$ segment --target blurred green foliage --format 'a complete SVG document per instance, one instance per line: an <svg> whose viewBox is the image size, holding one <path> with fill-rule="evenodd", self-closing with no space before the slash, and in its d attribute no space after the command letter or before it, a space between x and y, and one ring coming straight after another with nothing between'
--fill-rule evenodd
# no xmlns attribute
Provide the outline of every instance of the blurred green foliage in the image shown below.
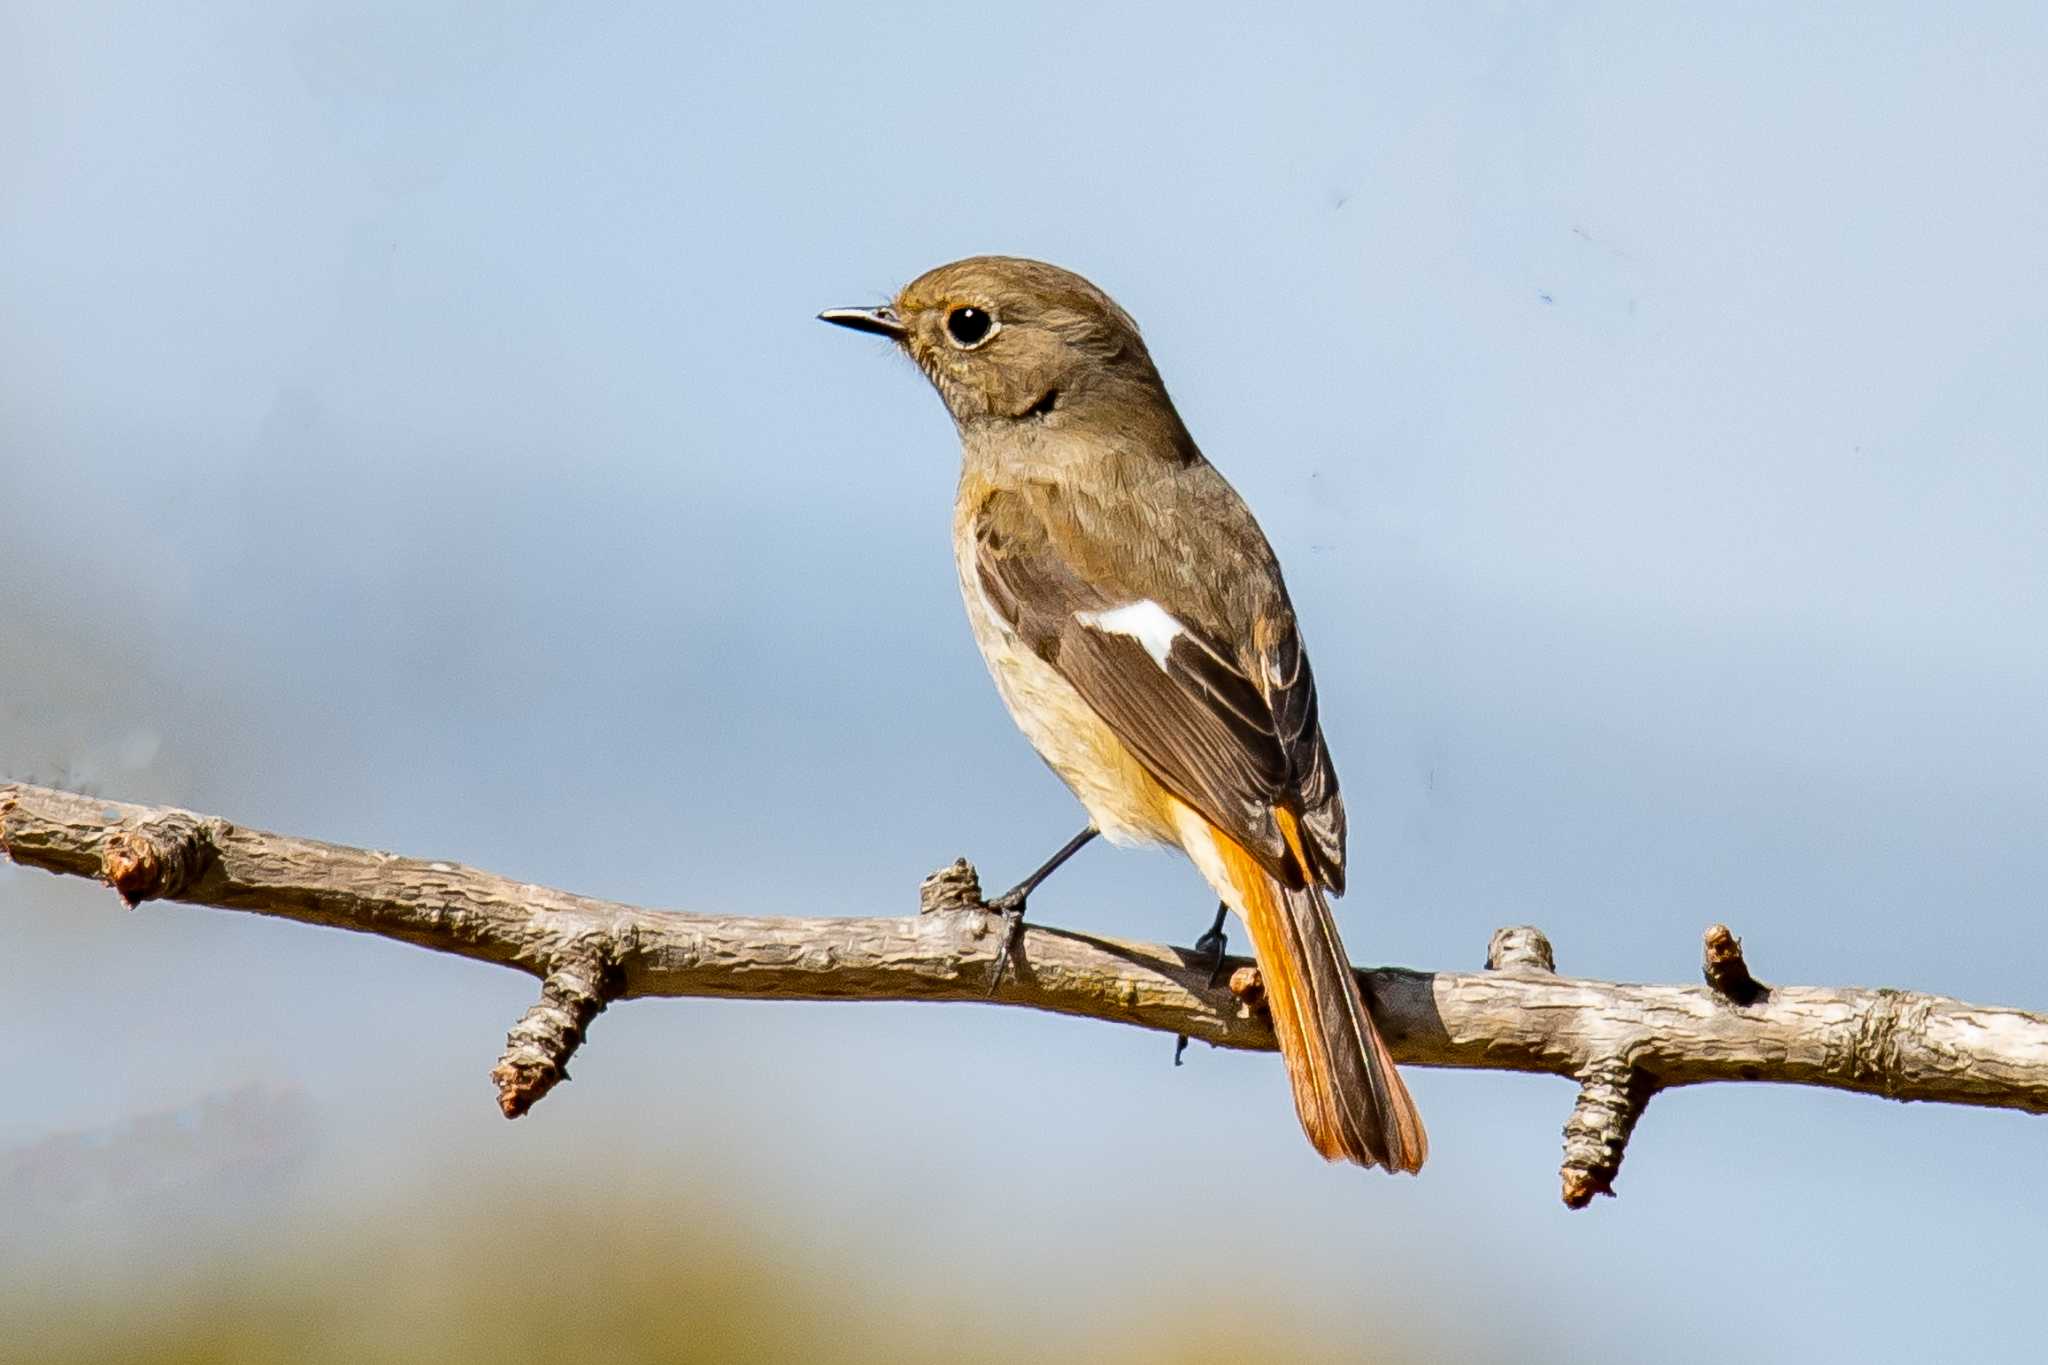
<svg viewBox="0 0 2048 1365"><path fill-rule="evenodd" d="M869 1228L815 1227L691 1186L683 1165L654 1174L629 1152L591 1152L587 1169L501 1188L450 1152L423 1154L440 1178L422 1185L395 1178L372 1206L347 1207L302 1184L319 1162L316 1114L297 1094L250 1087L89 1135L64 1135L0 1158L0 1190L15 1217L0 1242L0 1360L60 1365L123 1361L160 1363L463 1361L751 1362L755 1361L940 1362L1110 1359L1135 1362L1361 1359L1359 1342L1320 1340L1312 1315L1257 1289L1257 1249L1218 1241L1214 1275L1193 1283L1139 1264L1102 1265L1110 1293L1079 1306L1057 1302L992 1259L984 1275L950 1273L931 1285L906 1278L888 1242L936 1219L972 1217L972 1210L941 1210L912 1187ZM1109 1259L1077 1238L1073 1260ZM1423 1359L1390 1349L1372 1359Z"/></svg>
<svg viewBox="0 0 2048 1365"><path fill-rule="evenodd" d="M539 1199L555 1205L535 1218L512 1207L395 1204L352 1226L252 1238L237 1248L108 1293L115 1277L93 1277L90 1293L53 1284L11 1284L0 1307L10 1325L0 1358L56 1365L71 1362L276 1362L482 1361L735 1362L800 1360L922 1362L1100 1359L1140 1362L1357 1359L1351 1350L1316 1345L1312 1326L1226 1306L1229 1267L1219 1266L1217 1286L1162 1284L1133 1266L1128 1316L1046 1332L1041 1304L1006 1331L1011 1299L1030 1290L1006 1285L998 1267L990 1266L985 1296L976 1301L921 1296L916 1285L873 1283L857 1264L827 1261L753 1235L744 1224L673 1197L665 1200L508 1191L515 1204Z"/></svg>

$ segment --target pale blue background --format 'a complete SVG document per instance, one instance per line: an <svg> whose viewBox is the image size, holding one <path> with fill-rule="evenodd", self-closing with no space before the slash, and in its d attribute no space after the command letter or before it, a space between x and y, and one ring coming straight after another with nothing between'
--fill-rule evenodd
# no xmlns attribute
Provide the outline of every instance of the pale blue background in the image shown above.
<svg viewBox="0 0 2048 1365"><path fill-rule="evenodd" d="M813 322L954 256L995 249L1052 258L1098 280L1136 315L1197 439L1248 496L1290 569L1353 819L1348 934L1360 959L1470 969L1496 924L1540 922L1574 974L1693 980L1701 928L1727 919L1767 980L1898 985L2048 1009L2040 924L2048 875L2048 413L2048 11L2038 6L1330 6L1294 19L1215 10L348 4L0 4L0 770L646 902L756 914L908 912L921 874L963 852L1003 883L1072 831L1078 812L1005 721L961 622L947 546L953 439L936 398L885 346ZM1638 1131L1616 1200L1570 1215L1556 1202L1561 1081L1415 1071L1435 1155L1415 1182L1326 1169L1303 1146L1274 1060L1195 1049L1177 1072L1163 1037L999 1009L658 1002L608 1012L565 1089L508 1126L483 1079L530 982L381 941L175 907L123 914L103 890L0 870L0 1145L21 1146L109 1130L258 1082L288 1120L273 1179L199 1165L88 1209L16 1176L0 1251L20 1265L76 1254L90 1290L225 1227L244 1237L443 1179L484 1192L586 1172L705 1188L818 1250L892 1309L927 1295L1085 1340L1132 1301L1212 1294L1309 1331L1339 1358L1403 1332L1446 1356L1545 1359L2031 1359L2039 1353L2043 1121L1760 1086L1665 1095ZM1033 903L1056 922L1187 943L1207 902L1177 858L1093 849Z"/></svg>

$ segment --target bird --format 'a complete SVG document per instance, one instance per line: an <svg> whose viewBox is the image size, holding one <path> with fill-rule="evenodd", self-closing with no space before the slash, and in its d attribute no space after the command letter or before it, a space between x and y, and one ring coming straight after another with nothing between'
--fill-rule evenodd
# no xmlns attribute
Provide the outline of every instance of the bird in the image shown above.
<svg viewBox="0 0 2048 1365"><path fill-rule="evenodd" d="M1019 926L1027 898L1049 874L1099 833L1115 844L1178 846L1192 861L1221 902L1206 945L1221 968L1225 910L1246 925L1302 1130L1323 1158L1410 1174L1421 1169L1429 1145L1419 1113L1376 1027L1339 935L1329 900L1344 891L1346 819L1307 654L1276 555L1243 498L1204 456L1178 413L1132 317L1081 275L1041 261L991 254L954 261L920 274L883 306L825 309L822 321L888 338L929 378L956 425L962 456L952 530L960 588L973 635L1015 724L1086 809L1090 824L1024 882L989 904Z"/></svg>

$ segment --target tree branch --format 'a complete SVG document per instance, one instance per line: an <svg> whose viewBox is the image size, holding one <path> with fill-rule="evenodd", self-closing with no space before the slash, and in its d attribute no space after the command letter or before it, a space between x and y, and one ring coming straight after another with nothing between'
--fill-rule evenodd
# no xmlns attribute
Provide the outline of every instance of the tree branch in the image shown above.
<svg viewBox="0 0 2048 1365"><path fill-rule="evenodd" d="M1001 942L1001 920L986 912L973 868L962 861L927 878L917 916L877 918L735 917L651 910L522 883L466 867L246 829L212 817L18 784L0 786L0 851L20 864L106 881L131 905L163 898L366 932L526 971L543 981L540 1001L515 1025L494 1076L504 1113L516 1118L560 1080L591 1019L612 1000L650 996L772 999L993 1001L1181 1034L1227 1048L1272 1049L1254 966L1237 959L1225 985L1210 986L1210 960L1194 951L1030 925L994 996L986 995ZM1557 1074L1579 1082L1581 1095L1565 1128L1564 1200L1577 1208L1610 1189L1629 1135L1649 1098L1661 1089L1713 1081L1769 1081L1830 1087L1892 1097L2048 1112L2048 1016L1903 991L1758 985L1733 935L1717 924L1705 936L1705 986L1621 984L1556 976L1549 943L1531 927L1499 931L1481 973L1362 970L1359 978L1395 1058L1403 1064Z"/></svg>

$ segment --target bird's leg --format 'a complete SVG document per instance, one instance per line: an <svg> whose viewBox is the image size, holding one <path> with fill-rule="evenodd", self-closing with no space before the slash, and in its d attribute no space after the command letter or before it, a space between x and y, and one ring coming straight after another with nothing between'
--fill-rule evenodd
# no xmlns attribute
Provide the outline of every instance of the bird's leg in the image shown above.
<svg viewBox="0 0 2048 1365"><path fill-rule="evenodd" d="M1229 906L1220 902L1216 915L1209 929L1196 940L1195 946L1198 951L1207 953L1211 956L1210 987L1217 986L1222 975L1227 943L1225 924ZM1182 1057L1189 1040L1186 1034L1176 1036L1173 1061L1176 1068L1182 1064Z"/></svg>
<svg viewBox="0 0 2048 1365"><path fill-rule="evenodd" d="M1209 929L1195 941L1196 950L1211 954L1210 987L1218 985L1221 979L1225 962L1227 939L1225 924L1229 909L1227 903L1219 903L1215 917Z"/></svg>
<svg viewBox="0 0 2048 1365"><path fill-rule="evenodd" d="M1055 871L1097 836L1098 832L1092 825L1079 832L1023 881L987 904L988 910L1001 914L1021 912L1029 895Z"/></svg>
<svg viewBox="0 0 2048 1365"><path fill-rule="evenodd" d="M1005 919L1006 923L988 992L992 997L1000 985L1011 956L1022 939L1023 916L1028 896L1062 865L1097 836L1098 830L1092 824L1082 830L1019 884L986 904L987 909Z"/></svg>

